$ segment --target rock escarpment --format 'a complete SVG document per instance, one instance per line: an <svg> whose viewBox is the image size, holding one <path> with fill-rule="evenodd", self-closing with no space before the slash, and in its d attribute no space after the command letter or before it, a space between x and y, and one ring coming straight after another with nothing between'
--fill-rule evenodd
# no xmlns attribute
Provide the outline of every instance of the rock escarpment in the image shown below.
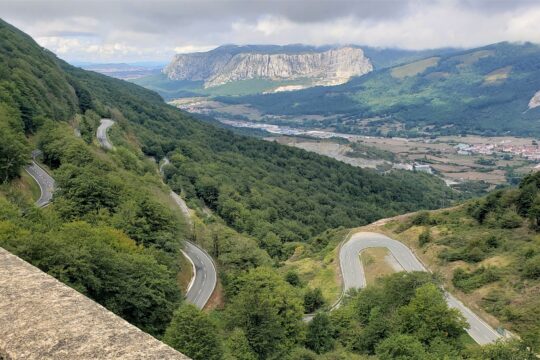
<svg viewBox="0 0 540 360"><path fill-rule="evenodd" d="M540 91L537 91L534 96L530 99L529 106L528 104L529 109L534 109L532 108L540 107Z"/></svg>
<svg viewBox="0 0 540 360"><path fill-rule="evenodd" d="M290 47L272 47L268 49L264 47L245 47L225 46L205 53L177 54L172 61L163 71L171 80L181 80L204 81L205 87L217 86L236 81L252 79L264 79L274 81L283 81L298 80L309 86L318 85L334 85L346 82L353 76L363 75L373 70L373 66L360 48L350 46L323 49L303 46L297 49Z"/></svg>

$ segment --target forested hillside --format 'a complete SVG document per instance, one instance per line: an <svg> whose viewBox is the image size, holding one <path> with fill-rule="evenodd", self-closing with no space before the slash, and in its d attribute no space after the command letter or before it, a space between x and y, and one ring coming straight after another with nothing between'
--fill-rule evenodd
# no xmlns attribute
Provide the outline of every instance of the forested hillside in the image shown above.
<svg viewBox="0 0 540 360"><path fill-rule="evenodd" d="M448 205L456 195L437 178L423 174L398 171L382 176L370 170L359 169L319 155L243 136L200 122L163 103L158 95L135 85L78 69L62 63L63 68L84 90L92 95L92 105L99 113L113 107L122 114L119 120L120 125L134 130L145 154L159 159L169 154L173 165L166 170L166 180L175 191L185 194L193 204L205 205L222 217L228 225L239 231L252 235L264 244L265 240L271 242L276 255L281 255L283 242L304 241L328 228L365 224L382 217L423 208L434 208Z"/></svg>
<svg viewBox="0 0 540 360"><path fill-rule="evenodd" d="M358 359L375 353L385 360L404 341L435 355L444 352L480 359L463 343L460 319L443 304L434 304L443 315L441 331L428 334L404 326L425 296L441 300L442 294L426 279L387 307L399 312L399 318L369 342L371 322L379 310L367 309L372 315L369 320L352 305L327 333L316 324L308 326L301 320L306 309L314 311L325 306L319 290L306 288L294 273L283 276L279 262L294 251L295 242L303 242L305 246L327 246L324 230L340 226L360 225L384 216L424 208L433 208L449 204L455 196L439 179L423 174L395 172L384 175L352 167L318 155L238 135L201 122L164 103L158 95L133 84L74 68L38 47L30 38L6 23L0 22L1 75L0 131L0 169L3 181L0 190L0 245L80 291L136 325L195 359ZM182 273L179 250L187 237L206 247L216 260L222 287L217 304L221 310L208 314L183 303L177 276ZM58 186L51 205L40 210L32 204L32 182L22 172L34 147L43 151L38 160L53 174ZM154 160L168 155L172 163L166 170L166 179L173 189L186 195L198 212L190 230L169 199L167 187L162 183ZM117 123L109 132L116 149L105 151L96 144L95 133L100 117L111 117ZM431 322L429 306L415 322L423 327ZM373 328L381 323L373 320Z"/></svg>
<svg viewBox="0 0 540 360"><path fill-rule="evenodd" d="M338 115L318 123L297 121L297 125L321 126L336 129L341 132L365 133L377 135L385 134L397 136L417 136L429 129L429 135L470 133L485 135L519 135L538 136L540 132L540 108L528 109L529 101L540 88L540 65L537 60L540 55L540 46L533 44L500 43L484 47L448 54L435 54L425 59L394 67L380 70L352 80L345 84L333 87L322 87L285 93L237 97L219 97L220 102L236 104L248 104L268 115L293 115L301 119L303 115Z"/></svg>
<svg viewBox="0 0 540 360"><path fill-rule="evenodd" d="M435 271L439 272L447 287L464 299L474 308L482 309L495 326L500 326L516 333L538 352L540 348L540 325L538 289L540 288L540 237L538 232L540 228L540 173L533 173L524 178L518 188L494 191L484 198L468 202L459 207L430 213L423 212L405 219L399 219L381 227L381 230L415 248L425 262Z"/></svg>

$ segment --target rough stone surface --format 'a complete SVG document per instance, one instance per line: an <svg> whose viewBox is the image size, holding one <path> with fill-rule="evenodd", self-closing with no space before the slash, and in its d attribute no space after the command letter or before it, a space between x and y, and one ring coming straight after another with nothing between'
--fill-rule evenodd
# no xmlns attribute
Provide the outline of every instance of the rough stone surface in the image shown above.
<svg viewBox="0 0 540 360"><path fill-rule="evenodd" d="M353 76L363 75L373 70L370 60L364 56L362 49L355 47L342 47L321 51L308 51L300 53L278 53L248 52L232 53L225 51L211 51L206 53L178 54L164 70L169 79L180 80L205 81L205 87L219 86L234 81L253 79L282 80L293 80L306 79L311 80L312 85L334 85L346 82Z"/></svg>
<svg viewBox="0 0 540 360"><path fill-rule="evenodd" d="M0 247L0 358L12 360L25 359L174 359L188 360L187 357L142 331L88 298Z"/></svg>

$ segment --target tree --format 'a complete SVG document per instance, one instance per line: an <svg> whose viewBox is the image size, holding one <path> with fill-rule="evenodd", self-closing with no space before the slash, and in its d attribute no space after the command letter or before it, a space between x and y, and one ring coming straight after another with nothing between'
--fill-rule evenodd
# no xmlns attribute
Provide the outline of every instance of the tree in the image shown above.
<svg viewBox="0 0 540 360"><path fill-rule="evenodd" d="M75 289L93 299L121 317L145 331L157 336L163 334L174 310L178 305L181 296L176 283L175 273L160 264L150 253L139 247L123 233L109 227L91 225L81 221L65 224L59 224L57 228L49 229L50 224L54 222L37 213L32 215L31 224L23 224L33 230L30 234L26 228L24 235L18 236L17 241L11 241L8 236L0 233L0 246L4 247Z"/></svg>
<svg viewBox="0 0 540 360"><path fill-rule="evenodd" d="M6 124L0 121L0 181L4 183L18 176L23 166L28 163L29 153L28 147L24 135L13 130Z"/></svg>
<svg viewBox="0 0 540 360"><path fill-rule="evenodd" d="M139 243L149 247L153 246L171 253L179 249L180 241L177 237L180 229L172 212L168 208L153 200L148 196L136 196L133 200L127 201L119 207L113 219L113 223L119 228L125 231L128 235Z"/></svg>
<svg viewBox="0 0 540 360"><path fill-rule="evenodd" d="M335 333L331 322L329 316L325 313L317 313L310 323L308 325L306 340L306 346L310 349L314 351L319 354L332 350L334 346L334 339Z"/></svg>
<svg viewBox="0 0 540 360"><path fill-rule="evenodd" d="M176 310L163 338L164 342L181 352L195 360L218 360L222 359L223 351L217 332L216 326L212 323L207 315L199 310L194 306L190 304L184 304Z"/></svg>
<svg viewBox="0 0 540 360"><path fill-rule="evenodd" d="M431 236L431 232L429 227L426 227L423 231L419 236L418 240L419 242L419 246L422 247L426 244L430 242L432 238Z"/></svg>
<svg viewBox="0 0 540 360"><path fill-rule="evenodd" d="M362 330L360 335L354 344L354 348L362 352L372 354L375 352L375 348L378 343L386 337L390 330L390 321L381 311L380 307L374 307L371 311L368 324Z"/></svg>
<svg viewBox="0 0 540 360"><path fill-rule="evenodd" d="M243 330L236 328L232 332L226 341L226 347L227 347L230 359L239 360L255 360L257 359L255 355L251 349L248 341Z"/></svg>
<svg viewBox="0 0 540 360"><path fill-rule="evenodd" d="M528 211L528 216L531 221L533 227L537 229L540 227L540 194L536 194L536 195L532 204Z"/></svg>
<svg viewBox="0 0 540 360"><path fill-rule="evenodd" d="M286 273L285 278L285 280L291 285L297 287L301 286L302 284L300 278L298 274L295 270L290 270Z"/></svg>
<svg viewBox="0 0 540 360"><path fill-rule="evenodd" d="M422 342L428 344L433 338L439 338L452 341L456 339L464 333L464 328L468 326L462 315L455 309L450 309L445 301L441 290L437 288L434 284L429 283L418 288L414 296L409 304L399 309L399 317L398 322L401 332L413 335Z"/></svg>
<svg viewBox="0 0 540 360"><path fill-rule="evenodd" d="M259 267L238 279L239 292L234 296L226 310L227 327L232 330L237 326L244 331L251 348L260 359L266 359L271 355L283 354L290 350L301 338L303 327L302 319L303 313L303 308L299 292L272 269Z"/></svg>
<svg viewBox="0 0 540 360"><path fill-rule="evenodd" d="M380 360L427 360L428 358L425 350L420 342L413 336L401 334L395 334L382 341L376 348L376 354Z"/></svg>
<svg viewBox="0 0 540 360"><path fill-rule="evenodd" d="M79 167L68 164L61 167L56 178L59 189L56 194L57 202L58 200L57 208L64 218L71 219L80 217L88 213L97 211L100 209L107 209L111 211L117 207L120 201L120 192L122 187L120 183L119 179L114 179L95 167L90 165L83 167Z"/></svg>
<svg viewBox="0 0 540 360"><path fill-rule="evenodd" d="M535 360L537 357L532 350L519 341L514 340L512 341L499 341L493 344L486 345L474 351L472 358L480 360Z"/></svg>
<svg viewBox="0 0 540 360"><path fill-rule="evenodd" d="M325 302L322 292L320 288L316 288L312 289L307 289L305 294L304 297L304 307L306 312L311 313L312 313L323 306Z"/></svg>

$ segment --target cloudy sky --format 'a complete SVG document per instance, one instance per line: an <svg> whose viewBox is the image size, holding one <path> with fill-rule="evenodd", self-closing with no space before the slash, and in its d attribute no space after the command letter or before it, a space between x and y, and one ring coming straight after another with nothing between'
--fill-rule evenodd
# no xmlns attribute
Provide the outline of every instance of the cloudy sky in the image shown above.
<svg viewBox="0 0 540 360"><path fill-rule="evenodd" d="M204 51L222 44L278 44L303 43L315 45L349 43L382 47L398 47L410 49L445 47L472 47L502 41L530 41L540 43L540 0L288 0L175 0L86 0L0 0L0 16L31 35L42 45L69 61L107 62L166 61L176 52Z"/></svg>

